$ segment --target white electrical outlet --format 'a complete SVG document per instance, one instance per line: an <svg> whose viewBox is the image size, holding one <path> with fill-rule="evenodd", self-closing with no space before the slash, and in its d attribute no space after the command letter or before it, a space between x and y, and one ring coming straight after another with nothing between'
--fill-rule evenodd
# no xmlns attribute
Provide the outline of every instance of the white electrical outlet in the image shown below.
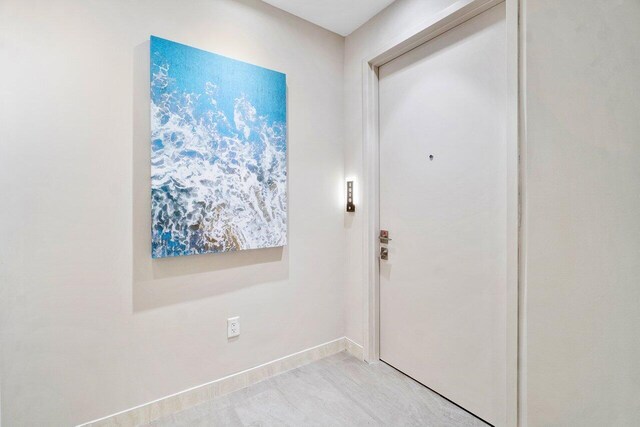
<svg viewBox="0 0 640 427"><path fill-rule="evenodd" d="M239 317L233 317L227 319L227 337L230 338L236 337L240 335L240 324Z"/></svg>

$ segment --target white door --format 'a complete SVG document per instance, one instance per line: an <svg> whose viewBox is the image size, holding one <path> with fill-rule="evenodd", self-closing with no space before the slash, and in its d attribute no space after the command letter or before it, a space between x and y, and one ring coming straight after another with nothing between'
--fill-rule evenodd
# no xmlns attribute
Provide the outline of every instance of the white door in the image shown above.
<svg viewBox="0 0 640 427"><path fill-rule="evenodd" d="M504 425L506 421L506 258L507 217L506 110L506 43L505 6L503 2L379 68L380 142L380 226L389 232L389 260L380 260L380 356L383 360L491 424Z"/></svg>

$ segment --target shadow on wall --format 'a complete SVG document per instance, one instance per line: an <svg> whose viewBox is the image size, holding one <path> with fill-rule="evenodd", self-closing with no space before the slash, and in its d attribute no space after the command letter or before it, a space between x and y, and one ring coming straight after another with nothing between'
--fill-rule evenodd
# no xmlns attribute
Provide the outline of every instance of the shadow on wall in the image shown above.
<svg viewBox="0 0 640 427"><path fill-rule="evenodd" d="M253 285L288 279L289 256L287 247L270 248L226 253L197 255L158 259L151 259L150 135L150 104L149 81L150 66L149 61L150 45L148 41L134 48L133 67L133 123L132 154L133 158L132 185L132 253L133 259L132 286L133 312L142 311L183 302L205 298L229 292Z"/></svg>

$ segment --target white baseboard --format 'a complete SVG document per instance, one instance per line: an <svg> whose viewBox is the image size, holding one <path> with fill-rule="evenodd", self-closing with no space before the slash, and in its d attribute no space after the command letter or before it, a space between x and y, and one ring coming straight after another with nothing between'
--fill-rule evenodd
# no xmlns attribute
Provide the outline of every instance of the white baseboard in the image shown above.
<svg viewBox="0 0 640 427"><path fill-rule="evenodd" d="M301 351L234 374L165 397L121 412L82 424L77 427L137 426L146 424L158 419L203 403L254 384L279 374L346 350L355 357L362 360L363 348L348 338L344 337Z"/></svg>
<svg viewBox="0 0 640 427"><path fill-rule="evenodd" d="M363 346L360 345L350 339L346 337L344 337L344 338L346 342L346 348L347 352L351 354L353 356L362 361L364 360L363 353Z"/></svg>

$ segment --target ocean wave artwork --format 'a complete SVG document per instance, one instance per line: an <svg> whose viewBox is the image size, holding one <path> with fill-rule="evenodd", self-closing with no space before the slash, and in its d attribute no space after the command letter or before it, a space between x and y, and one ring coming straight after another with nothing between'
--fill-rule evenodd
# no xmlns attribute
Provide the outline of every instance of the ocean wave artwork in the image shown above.
<svg viewBox="0 0 640 427"><path fill-rule="evenodd" d="M152 258L158 258L284 246L287 242L287 179L286 78L284 74L153 36L150 43Z"/></svg>

